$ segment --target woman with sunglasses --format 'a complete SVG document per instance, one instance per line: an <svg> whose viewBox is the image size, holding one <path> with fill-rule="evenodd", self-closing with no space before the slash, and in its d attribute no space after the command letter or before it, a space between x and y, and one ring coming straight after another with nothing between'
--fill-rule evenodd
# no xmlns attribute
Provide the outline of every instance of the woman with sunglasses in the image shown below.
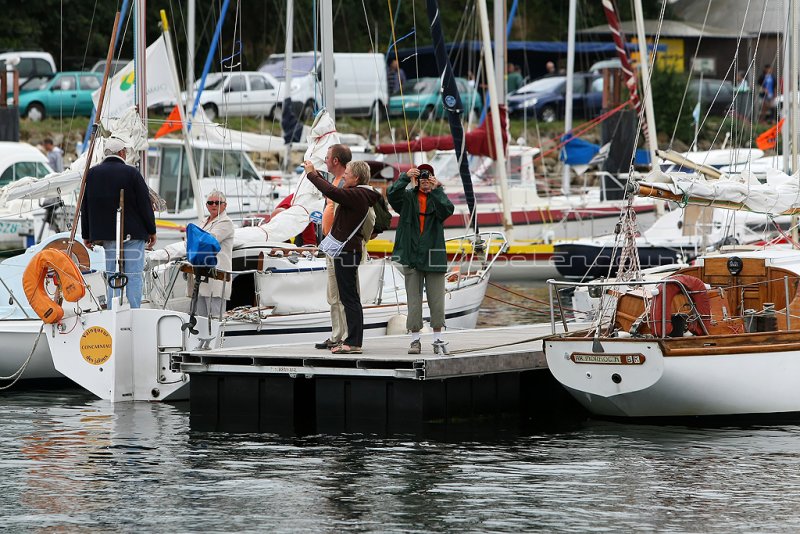
<svg viewBox="0 0 800 534"><path fill-rule="evenodd" d="M220 250L217 254L217 268L224 271L232 271L232 253L234 237L234 227L233 223L225 211L227 206L225 194L218 191L211 191L206 200L206 207L209 214L201 227L205 231L213 235L220 244ZM210 280L206 283L200 284L197 305L197 314L206 317L218 317L225 309L225 302L230 298L231 290L231 283L224 284L221 280Z"/></svg>

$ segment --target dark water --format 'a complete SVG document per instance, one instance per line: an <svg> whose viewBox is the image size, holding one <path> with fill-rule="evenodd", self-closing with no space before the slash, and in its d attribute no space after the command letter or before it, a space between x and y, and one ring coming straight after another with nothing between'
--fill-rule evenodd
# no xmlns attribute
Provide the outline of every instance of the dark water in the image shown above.
<svg viewBox="0 0 800 534"><path fill-rule="evenodd" d="M16 390L0 395L0 474L0 526L6 532L294 532L379 531L410 532L651 531L688 532L796 532L800 527L800 425L725 427L647 426L588 420L574 421L512 437L453 440L348 435L289 438L272 435L204 433L190 431L188 405L135 403L112 405L75 390ZM528 320L524 310L508 311L487 301L484 317L493 321L506 312L514 320Z"/></svg>
<svg viewBox="0 0 800 534"><path fill-rule="evenodd" d="M651 530L681 532L796 531L800 526L797 490L800 486L800 427L701 428L640 426L590 421L506 440L449 442L372 438L358 435L320 436L292 439L268 435L227 435L190 432L185 406L137 403L115 405L92 399L74 390L7 393L0 416L0 469L3 475L0 509L4 531L90 531L159 532L430 531L612 531Z"/></svg>

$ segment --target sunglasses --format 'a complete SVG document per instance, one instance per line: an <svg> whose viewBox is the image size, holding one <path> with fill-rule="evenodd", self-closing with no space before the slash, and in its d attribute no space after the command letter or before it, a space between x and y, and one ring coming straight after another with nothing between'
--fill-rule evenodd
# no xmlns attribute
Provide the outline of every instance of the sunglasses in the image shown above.
<svg viewBox="0 0 800 534"><path fill-rule="evenodd" d="M205 203L210 206L213 205L218 205L225 204L225 202L224 201L216 200L210 200Z"/></svg>

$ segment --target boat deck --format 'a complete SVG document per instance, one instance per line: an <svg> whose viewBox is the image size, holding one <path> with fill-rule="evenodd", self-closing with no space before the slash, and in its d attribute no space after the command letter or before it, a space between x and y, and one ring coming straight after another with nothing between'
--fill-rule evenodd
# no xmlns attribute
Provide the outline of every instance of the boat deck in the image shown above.
<svg viewBox="0 0 800 534"><path fill-rule="evenodd" d="M426 380L531 370L547 368L540 339L550 333L550 324L446 332L450 355L433 355L430 333L423 335L423 352L419 355L408 355L409 339L407 335L365 339L364 354L338 355L313 348L313 343L322 340L310 339L308 343L285 345L257 346L188 351L173 355L173 368L189 373L217 373L278 374L282 375L376 377Z"/></svg>

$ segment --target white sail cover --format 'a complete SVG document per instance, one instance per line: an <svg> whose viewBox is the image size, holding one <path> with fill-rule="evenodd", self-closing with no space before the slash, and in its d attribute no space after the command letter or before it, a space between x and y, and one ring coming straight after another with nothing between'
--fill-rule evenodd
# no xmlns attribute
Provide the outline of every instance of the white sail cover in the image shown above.
<svg viewBox="0 0 800 534"><path fill-rule="evenodd" d="M746 172L736 177L724 176L718 180L707 180L695 174L679 173L665 173L657 170L651 172L641 184L682 196L687 199L698 199L725 204L729 203L740 204L745 208L754 212L775 215L783 214L790 210L800 209L800 172L790 176L776 169L770 169L766 175L766 183L761 183L752 175Z"/></svg>
<svg viewBox="0 0 800 534"><path fill-rule="evenodd" d="M41 178L27 177L13 182L0 189L0 207L7 207L9 202L20 199L28 200L41 199L59 196L69 193L79 187L85 169L87 153L84 153L65 170L59 173L51 173ZM119 119L110 121L110 131L111 135L123 141L127 149L127 159L129 164L134 164L139 158L138 152L147 149L147 132L141 119L133 106L126 111ZM98 136L95 145L91 166L98 164L104 159L104 146L106 141L106 137Z"/></svg>
<svg viewBox="0 0 800 534"><path fill-rule="evenodd" d="M320 215L324 204L324 197L303 175L295 190L291 207L277 214L266 223L255 227L236 228L234 236L234 248L247 244L281 243L302 232L311 220L315 212ZM327 170L324 160L329 147L340 142L333 120L324 109L317 116L311 129L311 133L307 138L309 146L305 154L305 160L312 160L316 169ZM150 265L186 256L185 242L176 242L162 249L156 250L147 254L147 259Z"/></svg>
<svg viewBox="0 0 800 534"><path fill-rule="evenodd" d="M284 141L282 137L240 131L231 129L209 120L200 106L192 119L189 134L192 139L227 146L232 146L247 152L263 152L276 153L284 150Z"/></svg>
<svg viewBox="0 0 800 534"><path fill-rule="evenodd" d="M303 231L317 211L320 217L324 204L324 198L314 185L307 180L303 174L294 193L291 207L279 213L268 222L256 227L248 227L237 229L235 233L234 247L247 243L281 242L287 240ZM340 142L339 136L336 130L334 122L326 110L322 110L317 116L311 128L311 133L307 138L308 146L303 159L312 161L315 167L320 170L327 170L324 160L329 147Z"/></svg>

